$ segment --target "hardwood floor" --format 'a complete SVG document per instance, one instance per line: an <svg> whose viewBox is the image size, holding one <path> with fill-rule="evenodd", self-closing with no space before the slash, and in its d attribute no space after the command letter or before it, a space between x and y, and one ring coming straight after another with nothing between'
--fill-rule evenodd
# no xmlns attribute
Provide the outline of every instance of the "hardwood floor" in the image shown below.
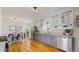
<svg viewBox="0 0 79 59"><path fill-rule="evenodd" d="M9 42L9 47L8 51L11 52L29 52L30 50L30 39L25 39L21 40L17 40L16 42Z"/></svg>
<svg viewBox="0 0 79 59"><path fill-rule="evenodd" d="M22 39L24 40L20 40L15 42L10 42L9 45L9 52L62 52L62 51L57 49L45 44L40 42L41 41L27 39Z"/></svg>
<svg viewBox="0 0 79 59"><path fill-rule="evenodd" d="M62 51L52 47L41 42L36 40L31 40L31 51L34 52L62 52Z"/></svg>

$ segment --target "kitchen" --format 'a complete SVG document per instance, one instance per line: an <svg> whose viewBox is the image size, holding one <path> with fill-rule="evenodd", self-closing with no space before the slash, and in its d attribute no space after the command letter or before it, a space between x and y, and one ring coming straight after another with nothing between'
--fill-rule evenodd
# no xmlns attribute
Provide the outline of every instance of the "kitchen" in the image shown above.
<svg viewBox="0 0 79 59"><path fill-rule="evenodd" d="M36 21L32 23L33 31L32 30L33 34L32 32L33 36L32 34L32 39L39 41L43 43L51 46L58 49L68 52L74 52L75 50L75 46L76 42L75 44L76 40L75 42L74 29L74 24L75 26L74 22L75 24L74 19L73 15L74 17L74 12L76 8L70 7L72 8L63 8L63 6L61 10L59 9L58 11L58 9L53 12L53 14L51 11L51 15L43 15L48 17L44 18L39 19L41 20L36 20ZM45 11L46 13L46 10L41 11L44 13ZM49 7L47 11L49 10L50 9ZM53 7L50 8L55 9ZM38 13L37 14L38 16ZM35 28L36 27L38 28Z"/></svg>
<svg viewBox="0 0 79 59"><path fill-rule="evenodd" d="M0 25L1 23L0 28L0 36L8 36L8 34L10 34L14 32L19 32L20 34L20 32L28 34L25 32L28 32L29 34L28 33L30 40L31 40L30 43L30 45L32 40L35 40L47 45L51 46L53 48L64 51L69 52L74 52L79 51L78 44L78 23L79 17L78 19L79 15L78 17L79 13L79 8L77 7L22 7L24 8L18 7L20 8L16 7L8 7L4 8L0 8ZM39 51L40 50L36 51L39 52ZM37 45L39 45L38 43ZM16 42L16 39L15 40Z"/></svg>

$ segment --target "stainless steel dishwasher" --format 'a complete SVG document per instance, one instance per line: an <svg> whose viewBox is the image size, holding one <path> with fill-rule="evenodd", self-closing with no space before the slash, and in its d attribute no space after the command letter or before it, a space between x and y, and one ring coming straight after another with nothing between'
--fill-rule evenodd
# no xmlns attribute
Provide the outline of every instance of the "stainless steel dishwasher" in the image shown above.
<svg viewBox="0 0 79 59"><path fill-rule="evenodd" d="M74 51L75 42L73 41L75 41L73 37L68 37L62 36L58 36L57 39L57 48L63 50L63 51L72 52Z"/></svg>

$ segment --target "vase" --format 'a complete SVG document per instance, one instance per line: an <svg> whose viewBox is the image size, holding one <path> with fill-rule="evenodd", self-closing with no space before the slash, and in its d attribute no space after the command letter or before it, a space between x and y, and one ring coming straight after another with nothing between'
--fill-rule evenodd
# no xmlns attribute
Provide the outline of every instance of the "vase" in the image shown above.
<svg viewBox="0 0 79 59"><path fill-rule="evenodd" d="M66 36L69 36L69 33L66 33Z"/></svg>

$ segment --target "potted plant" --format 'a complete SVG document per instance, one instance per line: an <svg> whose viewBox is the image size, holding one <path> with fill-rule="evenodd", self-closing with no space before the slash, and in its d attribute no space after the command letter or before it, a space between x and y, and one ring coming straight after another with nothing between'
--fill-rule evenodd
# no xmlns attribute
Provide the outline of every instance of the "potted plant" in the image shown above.
<svg viewBox="0 0 79 59"><path fill-rule="evenodd" d="M68 37L71 32L71 29L65 29L65 32Z"/></svg>

